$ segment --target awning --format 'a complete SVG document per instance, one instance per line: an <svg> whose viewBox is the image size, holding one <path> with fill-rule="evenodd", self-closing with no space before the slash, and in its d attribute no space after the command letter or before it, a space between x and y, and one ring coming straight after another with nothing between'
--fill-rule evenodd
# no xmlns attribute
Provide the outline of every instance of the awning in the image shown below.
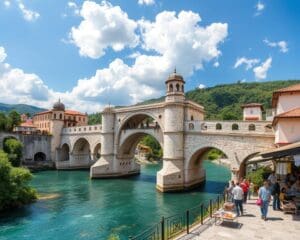
<svg viewBox="0 0 300 240"><path fill-rule="evenodd" d="M272 159L280 158L284 157L289 156L299 155L300 153L300 142L296 142L296 143L291 144L281 147L275 148L271 150L266 151L259 154L261 157L266 158L274 158Z"/></svg>
<svg viewBox="0 0 300 240"><path fill-rule="evenodd" d="M254 164L262 162L264 162L268 161L273 160L272 156L271 158L264 158L261 156L257 156L255 157L254 157L250 159L246 162L246 165Z"/></svg>

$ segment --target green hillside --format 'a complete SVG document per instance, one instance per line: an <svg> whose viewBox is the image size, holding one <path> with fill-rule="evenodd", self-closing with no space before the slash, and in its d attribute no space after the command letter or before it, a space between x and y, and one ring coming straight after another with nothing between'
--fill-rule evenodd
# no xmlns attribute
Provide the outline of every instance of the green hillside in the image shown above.
<svg viewBox="0 0 300 240"><path fill-rule="evenodd" d="M32 115L38 112L44 111L46 109L39 108L34 106L23 104L8 104L0 103L0 112L2 112L6 114L13 110L14 110L21 114L24 113L30 113L28 114Z"/></svg>
<svg viewBox="0 0 300 240"><path fill-rule="evenodd" d="M292 85L300 83L300 80L286 80L284 81L256 82L246 83L240 83L221 85L216 86L203 89L197 89L190 91L186 92L186 98L204 106L206 119L211 120L237 120L242 119L242 112L241 105L247 103L262 103L265 109L271 109L271 104L272 94L274 90L280 89ZM142 103L137 104L147 104L164 101L164 97L160 97L162 98L148 100Z"/></svg>

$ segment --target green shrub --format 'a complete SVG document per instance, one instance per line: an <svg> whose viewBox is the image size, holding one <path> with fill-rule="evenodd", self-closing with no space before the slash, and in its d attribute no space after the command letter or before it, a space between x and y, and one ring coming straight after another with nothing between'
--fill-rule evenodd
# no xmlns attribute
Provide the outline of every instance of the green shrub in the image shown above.
<svg viewBox="0 0 300 240"><path fill-rule="evenodd" d="M21 162L22 153L23 145L20 141L13 138L9 138L5 140L3 146L3 150L8 154L8 158L11 163L14 167L16 167L20 166Z"/></svg>
<svg viewBox="0 0 300 240"><path fill-rule="evenodd" d="M256 170L247 174L246 178L252 180L250 181L254 183L253 184L259 187L263 185L263 182L268 176L272 171L270 168L265 167L261 167Z"/></svg>
<svg viewBox="0 0 300 240"><path fill-rule="evenodd" d="M1 150L0 151L0 211L21 206L30 203L36 199L36 191L28 185L29 182L32 178L32 176L28 169L22 168L17 168L12 166L8 159L8 155Z"/></svg>

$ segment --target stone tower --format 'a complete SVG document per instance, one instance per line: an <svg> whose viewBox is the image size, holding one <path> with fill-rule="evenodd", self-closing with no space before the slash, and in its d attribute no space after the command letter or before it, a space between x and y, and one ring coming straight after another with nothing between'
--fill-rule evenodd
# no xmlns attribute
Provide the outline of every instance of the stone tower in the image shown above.
<svg viewBox="0 0 300 240"><path fill-rule="evenodd" d="M164 145L163 168L158 172L157 177L157 188L161 191L183 190L184 186L184 171L183 173L184 165L184 138L183 134L184 130L184 104L185 100L184 87L185 82L182 76L176 73L176 69L168 78L165 83L166 83L166 93L164 115Z"/></svg>
<svg viewBox="0 0 300 240"><path fill-rule="evenodd" d="M50 134L52 135L51 146L51 159L58 159L58 156L56 156L56 149L60 146L61 134L62 130L64 126L64 118L65 106L59 99L58 102L54 103L52 110L52 118L50 122Z"/></svg>
<svg viewBox="0 0 300 240"><path fill-rule="evenodd" d="M99 177L108 177L113 174L114 170L113 162L115 156L114 155L114 131L115 115L114 110L112 107L108 107L103 110L102 115L102 134L101 157L91 168L90 176L94 178Z"/></svg>

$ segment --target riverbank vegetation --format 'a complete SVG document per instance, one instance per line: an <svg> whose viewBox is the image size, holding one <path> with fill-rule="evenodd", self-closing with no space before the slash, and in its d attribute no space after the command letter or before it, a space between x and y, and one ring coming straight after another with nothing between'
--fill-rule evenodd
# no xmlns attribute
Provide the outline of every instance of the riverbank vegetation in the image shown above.
<svg viewBox="0 0 300 240"><path fill-rule="evenodd" d="M7 154L0 149L0 212L6 210L23 206L23 205L28 204L32 202L37 198L36 191L28 185L31 179L32 179L32 175L28 169L17 167L13 167L8 158Z"/></svg>
<svg viewBox="0 0 300 240"><path fill-rule="evenodd" d="M146 135L140 142L141 144L146 146L150 148L151 150L147 155L147 159L150 161L154 161L161 160L161 159L163 155L163 151L159 143L155 138L150 135Z"/></svg>
<svg viewBox="0 0 300 240"><path fill-rule="evenodd" d="M6 114L0 111L0 131L6 131L11 132L15 126L17 126L21 123L21 119L20 115L17 111L13 110Z"/></svg>
<svg viewBox="0 0 300 240"><path fill-rule="evenodd" d="M19 140L12 138L6 138L3 144L3 150L6 154L7 153L8 158L13 167L19 167L21 164L22 153L23 145Z"/></svg>

